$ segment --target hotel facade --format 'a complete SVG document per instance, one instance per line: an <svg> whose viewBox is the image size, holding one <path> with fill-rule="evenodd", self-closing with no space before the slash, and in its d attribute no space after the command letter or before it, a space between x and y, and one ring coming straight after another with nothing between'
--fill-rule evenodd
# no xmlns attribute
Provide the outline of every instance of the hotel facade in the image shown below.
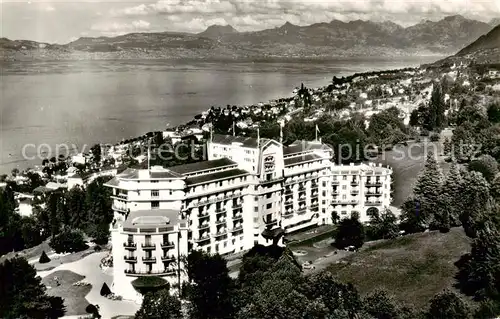
<svg viewBox="0 0 500 319"><path fill-rule="evenodd" d="M333 150L318 141L298 141L286 147L274 140L221 135L214 135L207 143L208 161L166 168L154 166L148 169L127 169L106 184L113 189L113 208L115 217L112 227L113 264L114 280L112 290L126 299L140 300L141 296L133 288L131 282L140 276L158 276L167 280L174 289L187 279L184 262L186 256L194 249L224 255L231 255L249 250L256 244L282 244L282 235L317 225L332 224L334 215L344 218L356 212L364 223L369 220L367 212L376 209L381 211L391 204L391 168L371 164L351 165L336 165L332 162Z"/></svg>

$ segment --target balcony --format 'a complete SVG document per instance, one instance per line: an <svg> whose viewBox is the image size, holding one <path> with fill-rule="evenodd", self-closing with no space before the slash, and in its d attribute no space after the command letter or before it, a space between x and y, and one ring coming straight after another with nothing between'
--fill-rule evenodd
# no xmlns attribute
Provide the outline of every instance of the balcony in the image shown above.
<svg viewBox="0 0 500 319"><path fill-rule="evenodd" d="M278 221L276 220L273 220L269 221L264 221L264 224L267 226L272 226L277 225Z"/></svg>
<svg viewBox="0 0 500 319"><path fill-rule="evenodd" d="M279 178L275 178L268 180L260 180L260 184L262 185L278 182L280 182L284 179L281 177L277 177Z"/></svg>
<svg viewBox="0 0 500 319"><path fill-rule="evenodd" d="M215 210L216 215L221 214L225 214L226 212L226 210L224 209L216 209L216 212Z"/></svg>
<svg viewBox="0 0 500 319"><path fill-rule="evenodd" d="M234 210L241 209L243 207L242 203L237 203L239 204L233 205L232 209Z"/></svg>
<svg viewBox="0 0 500 319"><path fill-rule="evenodd" d="M297 214L299 215L303 215L307 212L307 208L305 207L303 208L301 208L297 210Z"/></svg>
<svg viewBox="0 0 500 319"><path fill-rule="evenodd" d="M201 243L205 243L210 242L210 238L212 238L208 235L206 235L201 237L200 237L194 240L194 242L199 244L200 245L205 245Z"/></svg>
<svg viewBox="0 0 500 319"><path fill-rule="evenodd" d="M366 186L371 187L381 187L383 183L380 181L367 181L366 184Z"/></svg>
<svg viewBox="0 0 500 319"><path fill-rule="evenodd" d="M352 181L351 184L351 186L358 186L359 185L359 181Z"/></svg>
<svg viewBox="0 0 500 319"><path fill-rule="evenodd" d="M236 214L238 215L234 215L232 218L232 220L239 220L243 218L242 214Z"/></svg>
<svg viewBox="0 0 500 319"><path fill-rule="evenodd" d="M172 242L165 242L161 244L161 248L164 249L173 249L175 246L176 245Z"/></svg>
<svg viewBox="0 0 500 319"><path fill-rule="evenodd" d="M235 232L242 231L243 230L243 226L239 226L239 227L234 228L230 231L233 233Z"/></svg>
<svg viewBox="0 0 500 319"><path fill-rule="evenodd" d="M351 194L354 195L358 195L359 194L359 190L351 190Z"/></svg>
<svg viewBox="0 0 500 319"><path fill-rule="evenodd" d="M198 230L204 230L210 228L210 224L208 223L204 224L202 224L198 226Z"/></svg>
<svg viewBox="0 0 500 319"><path fill-rule="evenodd" d="M312 185L311 183L311 189L317 189L318 188L318 184L317 183L313 183Z"/></svg>
<svg viewBox="0 0 500 319"><path fill-rule="evenodd" d="M287 188L286 190L285 188L285 195L291 195L293 193L292 189Z"/></svg>
<svg viewBox="0 0 500 319"><path fill-rule="evenodd" d="M128 212L128 208L125 206L120 206L112 205L112 210L124 213Z"/></svg>
<svg viewBox="0 0 500 319"><path fill-rule="evenodd" d="M339 185L339 181L338 180L334 180L330 183L333 185Z"/></svg>
<svg viewBox="0 0 500 319"><path fill-rule="evenodd" d="M382 196L382 192L370 191L369 191L364 194L367 196Z"/></svg>
<svg viewBox="0 0 500 319"><path fill-rule="evenodd" d="M135 250L137 246L137 244L133 242L124 242L123 245L124 248L128 250Z"/></svg>
<svg viewBox="0 0 500 319"><path fill-rule="evenodd" d="M156 263L156 257L143 257L142 259L143 263Z"/></svg>
<svg viewBox="0 0 500 319"><path fill-rule="evenodd" d="M208 212L202 212L204 213L200 213L196 216L201 219L202 218L208 218L210 216Z"/></svg>
<svg viewBox="0 0 500 319"><path fill-rule="evenodd" d="M176 260L175 256L171 256L165 255L161 257L162 262L174 262Z"/></svg>
<svg viewBox="0 0 500 319"><path fill-rule="evenodd" d="M157 271L142 271L130 270L126 270L124 271L127 276L135 277L150 276L167 276L176 274L176 270L174 269L163 269L165 270Z"/></svg>
<svg viewBox="0 0 500 319"><path fill-rule="evenodd" d="M226 220L224 219L220 219L222 220L217 220L215 223L215 225L222 225L226 223Z"/></svg>
<svg viewBox="0 0 500 319"><path fill-rule="evenodd" d="M332 190L332 195L335 195L333 196L338 195L339 195L339 191L337 190Z"/></svg>
<svg viewBox="0 0 500 319"><path fill-rule="evenodd" d="M301 186L298 188L299 192L305 191L307 189L303 186Z"/></svg>
<svg viewBox="0 0 500 319"><path fill-rule="evenodd" d="M227 235L227 231L225 230L223 231L217 232L217 233L213 235L216 239L218 239L223 236Z"/></svg>
<svg viewBox="0 0 500 319"><path fill-rule="evenodd" d="M382 202L381 201L377 201L375 202L365 202L365 206L378 206L382 204Z"/></svg>
<svg viewBox="0 0 500 319"><path fill-rule="evenodd" d="M285 212L281 215L285 218L288 218L293 216L294 215L294 211L292 210Z"/></svg>
<svg viewBox="0 0 500 319"><path fill-rule="evenodd" d="M285 203L287 203L288 204L293 202L293 198L292 197L288 197L285 201Z"/></svg>
<svg viewBox="0 0 500 319"><path fill-rule="evenodd" d="M141 246L143 250L154 250L156 247L156 245L152 243L145 243L141 244Z"/></svg>
<svg viewBox="0 0 500 319"><path fill-rule="evenodd" d="M133 256L124 256L124 258L125 262L136 263L137 261L137 257Z"/></svg>

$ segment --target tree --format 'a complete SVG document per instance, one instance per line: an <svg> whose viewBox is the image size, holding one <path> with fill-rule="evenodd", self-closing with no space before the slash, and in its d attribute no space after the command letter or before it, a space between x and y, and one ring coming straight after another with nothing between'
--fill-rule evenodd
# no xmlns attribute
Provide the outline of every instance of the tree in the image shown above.
<svg viewBox="0 0 500 319"><path fill-rule="evenodd" d="M479 139L471 122L466 121L463 123L454 130L453 135L451 141L453 153L454 158L458 161L468 161L472 159L475 155L477 151L476 147L479 143Z"/></svg>
<svg viewBox="0 0 500 319"><path fill-rule="evenodd" d="M488 155L483 155L477 160L472 161L469 165L469 170L472 171L480 172L487 181L492 181L495 176L499 171L498 167L498 163L496 161L492 156Z"/></svg>
<svg viewBox="0 0 500 319"><path fill-rule="evenodd" d="M188 298L192 303L191 318L227 318L233 316L233 309L231 299L231 293L232 281L230 277L226 262L220 255L209 255L200 251L193 251L188 255L187 262L188 277L193 284L190 290L190 294Z"/></svg>
<svg viewBox="0 0 500 319"><path fill-rule="evenodd" d="M429 152L424 168L418 177L413 192L416 199L420 205L420 210L419 214L422 214L422 217L428 226L432 221L435 207L439 204L439 197L442 181L442 174L433 153Z"/></svg>
<svg viewBox="0 0 500 319"><path fill-rule="evenodd" d="M435 208L435 222L434 227L443 231L448 231L453 226L460 226L460 221L459 217L463 209L461 198L461 193L463 189L463 181L459 170L457 164L453 162L450 167L450 169L446 175L439 195L438 204Z"/></svg>
<svg viewBox="0 0 500 319"><path fill-rule="evenodd" d="M498 103L492 103L494 104L490 104L487 110L488 120L493 123L500 123L500 104Z"/></svg>
<svg viewBox="0 0 500 319"><path fill-rule="evenodd" d="M428 226L428 222L425 216L421 212L421 205L419 200L414 197L409 197L401 206L401 210L402 212L400 217L401 225L401 229L408 233L414 233L423 232Z"/></svg>
<svg viewBox="0 0 500 319"><path fill-rule="evenodd" d="M85 250L87 246L84 240L83 235L80 231L74 230L65 227L61 233L53 237L49 243L56 253L65 253L69 252L71 253L80 251Z"/></svg>
<svg viewBox="0 0 500 319"><path fill-rule="evenodd" d="M65 194L65 197L67 205L67 209L69 213L69 226L75 229L87 229L87 213L85 207L85 203L86 195L84 190L80 186L74 187Z"/></svg>
<svg viewBox="0 0 500 319"><path fill-rule="evenodd" d="M135 315L135 319L151 319L155 318L162 319L182 319L181 305L180 300L176 297L171 295L168 289L163 289L155 293L147 293L145 296L140 308Z"/></svg>
<svg viewBox="0 0 500 319"><path fill-rule="evenodd" d="M491 202L488 183L480 173L476 172L465 172L461 189L460 203L459 210L460 208L461 213L459 217L465 232L467 236L474 238L478 229L478 221L485 215L485 211L493 209L494 204Z"/></svg>
<svg viewBox="0 0 500 319"><path fill-rule="evenodd" d="M6 260L0 264L0 281L1 285L0 294L0 317L8 319L23 318L57 318L62 317L65 313L64 303L62 298L49 296L45 293L45 287L41 282L41 278L37 276L35 268L28 263L26 259L22 258L13 258Z"/></svg>
<svg viewBox="0 0 500 319"><path fill-rule="evenodd" d="M415 126L420 126L421 123L420 122L419 112L418 109L414 109L410 114L409 125L412 126L417 127Z"/></svg>
<svg viewBox="0 0 500 319"><path fill-rule="evenodd" d="M112 293L110 289L106 283L103 283L103 284L100 291L100 295L103 296L107 296L111 294Z"/></svg>
<svg viewBox="0 0 500 319"><path fill-rule="evenodd" d="M447 137L445 137L443 144L443 150L445 155L451 155L452 151L452 147L450 139Z"/></svg>
<svg viewBox="0 0 500 319"><path fill-rule="evenodd" d="M445 118L444 114L445 110L444 95L441 86L438 84L434 84L434 85L429 104L427 117L423 120L424 128L428 130L432 131L436 129L440 129L444 126Z"/></svg>
<svg viewBox="0 0 500 319"><path fill-rule="evenodd" d="M50 262L51 260L47 255L45 251L43 251L39 259L39 263L41 263L41 264Z"/></svg>
<svg viewBox="0 0 500 319"><path fill-rule="evenodd" d="M363 225L356 216L352 216L351 218L347 218L342 220L339 225L337 231L335 235L335 243L336 247L342 249L349 246L353 246L359 248L363 245L365 238L365 230Z"/></svg>
<svg viewBox="0 0 500 319"><path fill-rule="evenodd" d="M369 230L372 239L391 239L397 237L399 232L398 222L398 218L394 215L390 209L385 209L381 214L377 209L370 217Z"/></svg>
<svg viewBox="0 0 500 319"><path fill-rule="evenodd" d="M101 159L101 145L97 144L90 149L90 150L92 154L94 163L100 163Z"/></svg>
<svg viewBox="0 0 500 319"><path fill-rule="evenodd" d="M103 184L108 180L104 178L97 178L87 186L86 193L85 206L88 216L88 222L86 232L89 236L93 237L98 244L106 244L109 236L109 225L113 219L113 214L110 189Z"/></svg>
<svg viewBox="0 0 500 319"><path fill-rule="evenodd" d="M469 308L459 296L452 292L446 291L433 297L430 303L429 309L424 316L428 319L441 319L445 318L464 319L471 319L471 312Z"/></svg>
<svg viewBox="0 0 500 319"><path fill-rule="evenodd" d="M397 301L384 290L376 290L367 296L363 301L364 308L368 314L372 316L376 319L392 319L415 318L413 311L409 308L403 307L396 302Z"/></svg>

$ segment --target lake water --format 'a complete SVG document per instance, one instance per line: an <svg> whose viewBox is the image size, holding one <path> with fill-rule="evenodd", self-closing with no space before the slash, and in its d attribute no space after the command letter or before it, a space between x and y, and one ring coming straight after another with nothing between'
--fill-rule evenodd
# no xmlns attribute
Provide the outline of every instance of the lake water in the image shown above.
<svg viewBox="0 0 500 319"><path fill-rule="evenodd" d="M96 142L114 143L122 139L137 136L149 131L163 130L169 122L172 126L186 122L213 105L241 105L267 101L275 98L291 96L292 90L303 82L308 87L326 86L333 76L341 76L363 71L392 69L419 65L437 60L438 56L417 58L383 59L358 59L321 61L253 62L195 62L149 61L117 61L6 63L1 64L0 129L0 173L6 173L15 167L22 168L41 163L41 159L29 160L24 157L37 155L37 149L48 150L43 144L50 145L54 152L56 144L74 145L80 150L87 144L87 149Z"/></svg>

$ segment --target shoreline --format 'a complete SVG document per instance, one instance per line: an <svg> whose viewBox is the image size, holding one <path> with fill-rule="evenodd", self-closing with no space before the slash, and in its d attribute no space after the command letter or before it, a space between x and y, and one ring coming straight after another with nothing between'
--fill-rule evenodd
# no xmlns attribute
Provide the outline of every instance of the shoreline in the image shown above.
<svg viewBox="0 0 500 319"><path fill-rule="evenodd" d="M32 160L24 159L16 159L12 161L0 163L0 174L4 173L9 174L10 170L16 167L22 171L37 168L41 166L41 159ZM151 132L158 132L149 128L144 130L142 134L130 136L123 135L112 141L106 142L102 140L97 141L96 144L118 145L123 141L129 139L136 139ZM289 99L294 97L293 88L290 88L290 95L287 97L276 97L264 102L256 102L249 104L238 104L236 105L239 109L245 106L255 107L260 103L270 103L270 102L282 99ZM181 120L179 124L167 128L172 129L185 125L194 120L196 116L210 109L208 105L201 111L193 112L193 115L190 116L188 120ZM387 72L392 70L372 68L368 71L351 73L346 78L359 76L376 72ZM329 81L323 85L308 88L314 90L322 90L330 85L332 81ZM421 65L414 67L398 68L394 70L399 70L420 68ZM225 107L221 105L215 105L215 107ZM164 131L166 127L164 127L160 130ZM285 63L288 61L280 61L279 62ZM79 154L74 152L70 155ZM17 165L8 165L11 164L15 164L20 163ZM382 59L382 61L387 61L386 59ZM22 163L27 165L18 165ZM301 59L307 61L309 59ZM333 73L329 76L333 77ZM322 79L318 78L318 82ZM5 170L1 168L5 166ZM169 123L167 120L165 124ZM339 62L341 59L337 59ZM121 60L116 62L122 62ZM88 149L84 150L88 152ZM340 76L342 75L336 74Z"/></svg>

